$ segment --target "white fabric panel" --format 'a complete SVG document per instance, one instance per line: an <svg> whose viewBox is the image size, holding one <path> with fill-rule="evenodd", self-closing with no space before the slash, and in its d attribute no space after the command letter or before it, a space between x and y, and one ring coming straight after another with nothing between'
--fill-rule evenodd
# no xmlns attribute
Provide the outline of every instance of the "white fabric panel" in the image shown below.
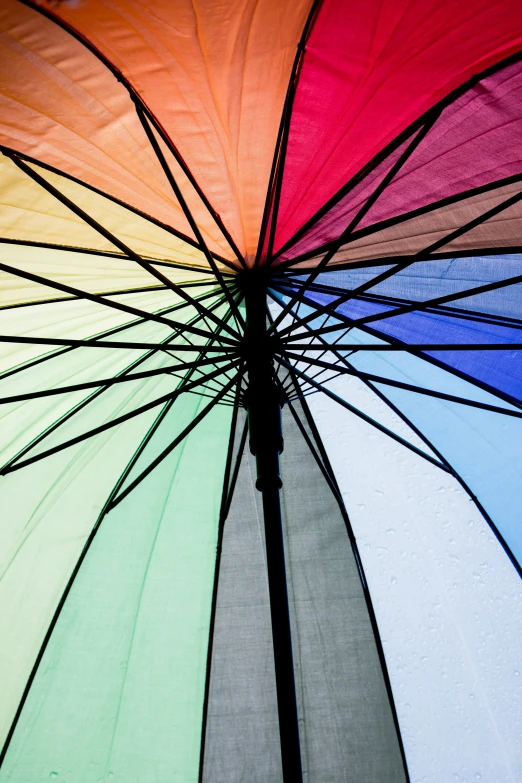
<svg viewBox="0 0 522 783"><path fill-rule="evenodd" d="M469 783L480 780L486 783L520 783L522 779L522 592L520 579L476 507L454 478L390 439L320 393L307 398L338 480L357 539L374 604L387 660L412 783ZM344 377L328 383L331 390L350 400Z"/></svg>

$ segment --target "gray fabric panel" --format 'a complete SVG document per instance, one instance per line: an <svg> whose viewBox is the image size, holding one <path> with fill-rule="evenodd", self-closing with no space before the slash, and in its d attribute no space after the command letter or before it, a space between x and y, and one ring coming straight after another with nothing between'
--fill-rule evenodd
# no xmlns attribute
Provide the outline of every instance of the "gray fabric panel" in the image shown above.
<svg viewBox="0 0 522 783"><path fill-rule="evenodd" d="M282 782L276 695L262 516L259 505L260 496L255 487L255 463L249 452L247 442L229 515L225 523L216 609L210 681L203 773L203 783L278 783ZM241 410L236 430L241 435L245 416Z"/></svg>
<svg viewBox="0 0 522 783"><path fill-rule="evenodd" d="M285 529L287 569L291 607L294 662L296 672L304 779L308 783L404 783L405 777L396 730L358 571L343 519L336 501L289 410L285 407L283 413L285 448L281 458L283 484L282 499ZM303 424L305 420L300 404L295 406Z"/></svg>

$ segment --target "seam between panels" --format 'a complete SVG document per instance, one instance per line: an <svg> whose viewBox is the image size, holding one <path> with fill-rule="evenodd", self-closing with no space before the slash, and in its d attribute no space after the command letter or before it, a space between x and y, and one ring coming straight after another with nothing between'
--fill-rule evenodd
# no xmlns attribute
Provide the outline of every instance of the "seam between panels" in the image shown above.
<svg viewBox="0 0 522 783"><path fill-rule="evenodd" d="M406 783L411 783L399 722L386 660L381 640L377 621L363 565L360 556L356 540L346 507L340 493L333 493L345 523L346 530L352 549L353 554L358 571L379 659L384 682L387 693L398 742ZM322 458L337 487L337 481L319 432L316 426L306 400L302 397L300 401L308 423Z"/></svg>
<svg viewBox="0 0 522 783"><path fill-rule="evenodd" d="M0 754L0 771L3 764L27 699L50 640L58 621L64 606L83 563L96 536L109 510L110 504L141 455L174 402L170 400L164 407L153 423L112 489L85 543L66 585L52 618L37 655L7 736Z"/></svg>

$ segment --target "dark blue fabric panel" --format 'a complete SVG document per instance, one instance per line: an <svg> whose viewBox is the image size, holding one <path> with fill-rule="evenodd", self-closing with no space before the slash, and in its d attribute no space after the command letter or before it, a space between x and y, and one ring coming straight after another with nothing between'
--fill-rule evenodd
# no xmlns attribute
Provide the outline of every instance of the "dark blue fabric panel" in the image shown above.
<svg viewBox="0 0 522 783"><path fill-rule="evenodd" d="M458 343L462 344L499 343L522 343L522 331L517 328L460 319L454 317L422 312L416 312L374 322L368 325L371 331L385 338L392 338L409 344L426 343ZM447 366L455 369L517 400L522 401L522 351L501 351L439 352L432 355ZM338 307L338 312L347 317L355 319L368 315L377 305L351 300ZM313 292L307 292L307 300L325 304L325 295Z"/></svg>
<svg viewBox="0 0 522 783"><path fill-rule="evenodd" d="M458 258L416 262L367 291L372 294L409 301L422 301L466 291L470 289L522 275L522 254ZM513 284L482 294L456 300L447 306L466 309L476 312L488 313L522 320L522 285ZM329 286L345 290L353 289L380 275L391 266L376 266L358 269L337 271L333 270L320 274L315 282L323 286ZM304 283L309 275L301 275L298 279Z"/></svg>

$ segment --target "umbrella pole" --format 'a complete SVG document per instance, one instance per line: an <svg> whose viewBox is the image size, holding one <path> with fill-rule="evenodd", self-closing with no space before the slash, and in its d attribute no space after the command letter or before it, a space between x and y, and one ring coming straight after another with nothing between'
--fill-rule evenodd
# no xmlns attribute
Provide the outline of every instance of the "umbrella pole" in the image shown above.
<svg viewBox="0 0 522 783"><path fill-rule="evenodd" d="M302 783L302 774L298 719L286 574L280 495L281 482L279 466L279 455L283 449L281 414L281 392L275 381L273 357L267 332L266 313L266 287L253 275L253 284L245 287L245 299L247 332L245 336L246 360L249 377L249 385L246 399L251 452L256 456L257 476L256 487L262 494L271 618L281 750L284 783Z"/></svg>

